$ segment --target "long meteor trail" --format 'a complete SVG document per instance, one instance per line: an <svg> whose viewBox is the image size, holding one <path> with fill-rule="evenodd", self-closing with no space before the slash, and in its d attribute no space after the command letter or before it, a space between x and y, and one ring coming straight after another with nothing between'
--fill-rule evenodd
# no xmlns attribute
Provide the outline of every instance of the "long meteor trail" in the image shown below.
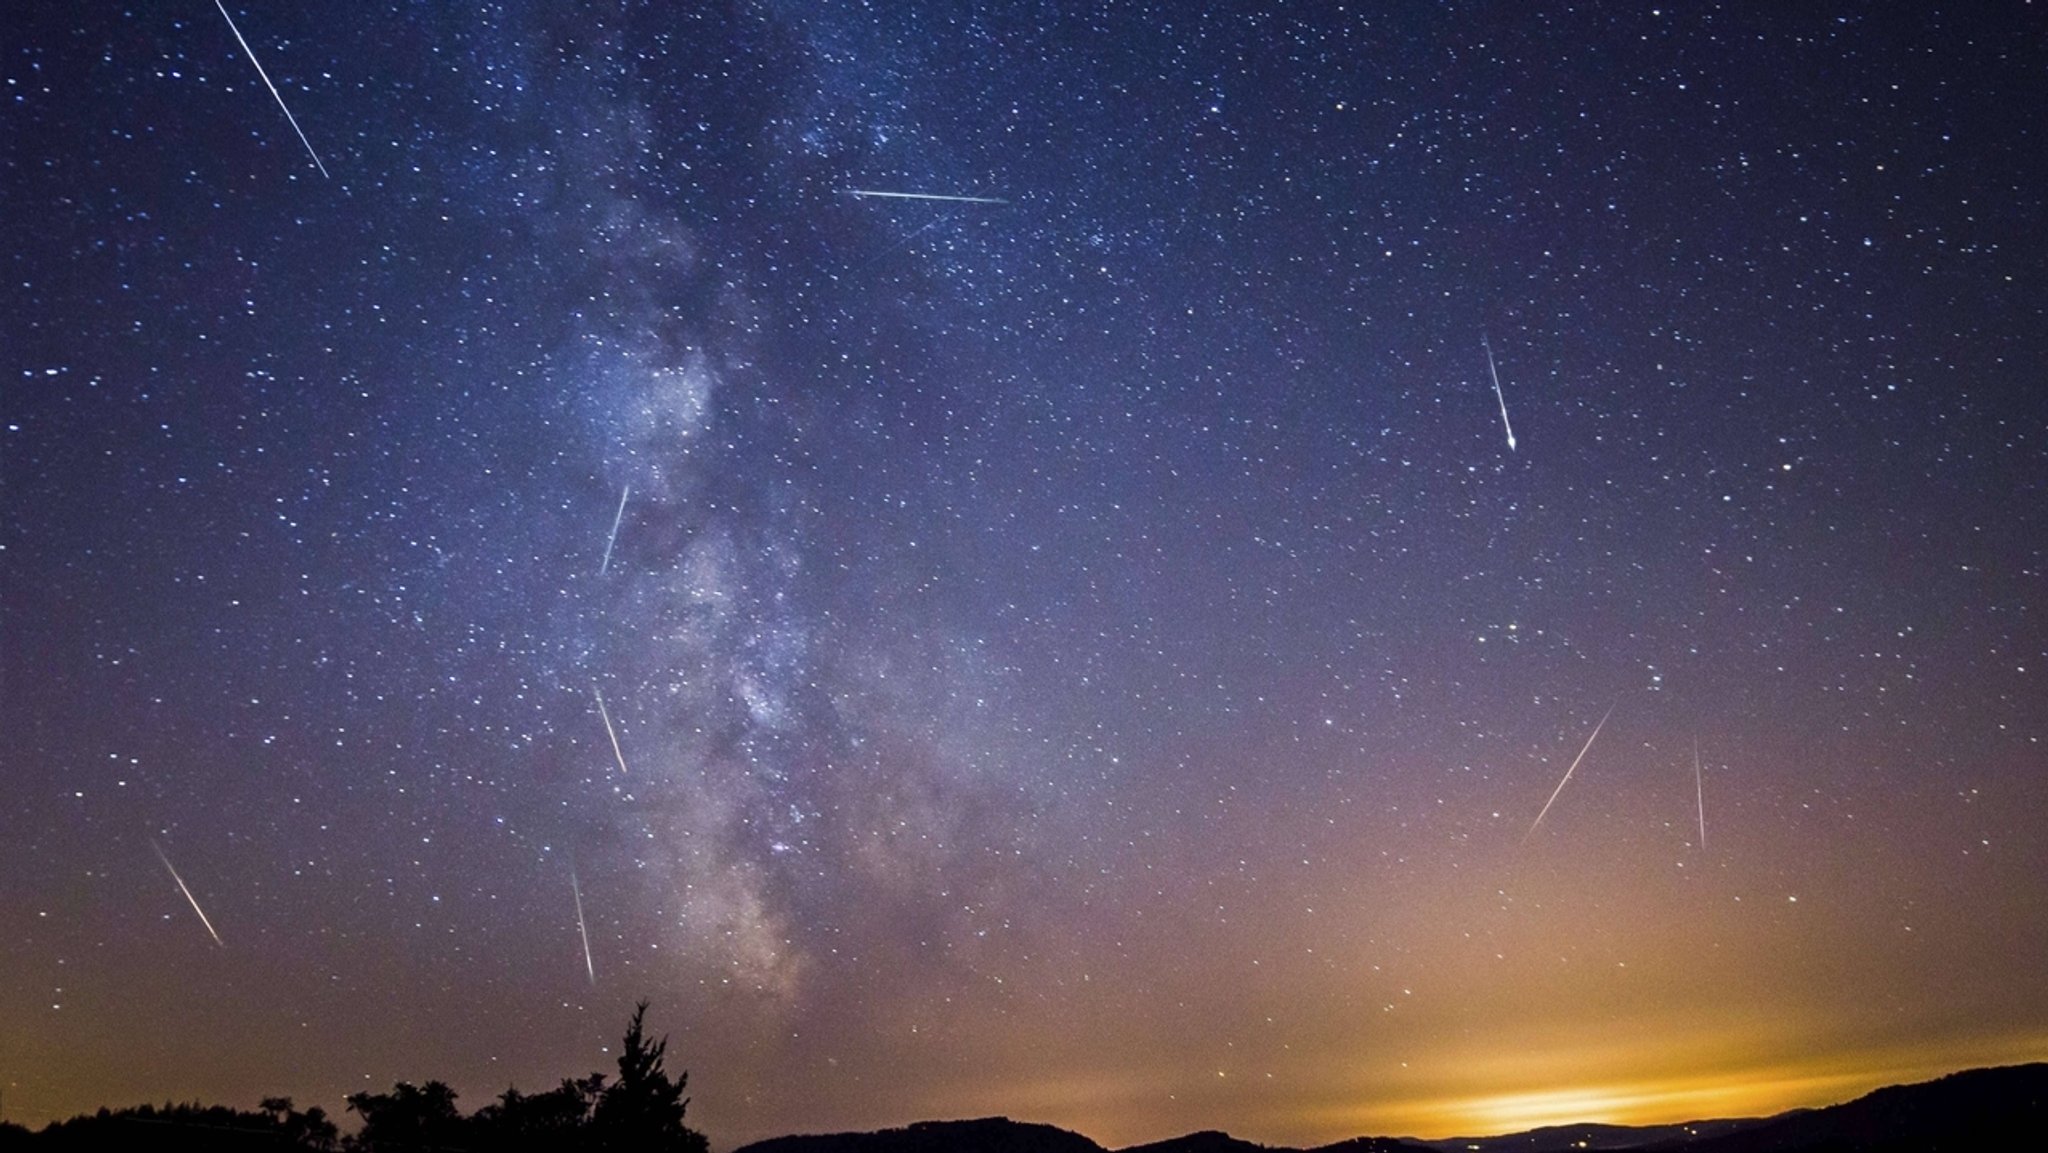
<svg viewBox="0 0 2048 1153"><path fill-rule="evenodd" d="M158 843L152 838L150 842L153 849L196 914L217 946L224 947L224 943L182 879Z"/></svg>
<svg viewBox="0 0 2048 1153"><path fill-rule="evenodd" d="M1612 705L1596 726L1578 755L1571 764L1524 837L1525 843L1534 832L1588 751L1615 707Z"/></svg>
<svg viewBox="0 0 2048 1153"><path fill-rule="evenodd" d="M330 177L320 158L272 82L250 46L237 27L222 0L216 0L216 4L237 40L250 58L258 73L278 104L324 178Z"/></svg>
<svg viewBox="0 0 2048 1153"><path fill-rule="evenodd" d="M593 684L593 693L618 764L623 775L629 775L616 733L599 689Z"/></svg>
<svg viewBox="0 0 2048 1153"><path fill-rule="evenodd" d="M1499 406L1508 445L1512 451L1517 451L1516 442L1508 416L1503 394L1489 340L1483 333L1482 340L1488 361L1490 374Z"/></svg>
<svg viewBox="0 0 2048 1153"><path fill-rule="evenodd" d="M845 194L861 198L880 198L910 200L1001 205L1009 203L1006 199L983 197L878 190L848 189Z"/></svg>
<svg viewBox="0 0 2048 1153"><path fill-rule="evenodd" d="M588 979L594 987L595 982L594 967L582 903L580 896L580 886L573 864L571 868L572 891L575 901L575 906Z"/></svg>
<svg viewBox="0 0 2048 1153"><path fill-rule="evenodd" d="M1697 739L1695 735L1694 744L1695 778L1696 784L1696 797L1698 804L1698 810L1700 841L1700 846L1703 851L1706 846L1706 834L1704 817L1703 785Z"/></svg>
<svg viewBox="0 0 2048 1153"><path fill-rule="evenodd" d="M608 537L601 564L599 575L602 576L606 573L620 527L630 491L630 485L622 485L621 499Z"/></svg>

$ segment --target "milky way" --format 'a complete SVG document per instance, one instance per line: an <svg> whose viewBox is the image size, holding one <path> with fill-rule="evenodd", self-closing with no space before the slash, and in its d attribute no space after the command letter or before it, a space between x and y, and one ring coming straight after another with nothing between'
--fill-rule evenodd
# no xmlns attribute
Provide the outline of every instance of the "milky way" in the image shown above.
<svg viewBox="0 0 2048 1153"><path fill-rule="evenodd" d="M13 1120L163 1098L321 1103L399 1080L447 1079L467 1106L604 1067L636 999L693 1074L691 1116L720 1146L777 1132L1003 1112L1124 1142L1214 1126L1267 1142L1747 1111L1820 1102L1906 1075L2048 1054L2048 700L2042 619L2048 447L2040 14L2003 3L1960 14L1408 5L1360 16L1328 5L505 5L32 8L6 46L4 427L0 427L0 1090Z"/></svg>

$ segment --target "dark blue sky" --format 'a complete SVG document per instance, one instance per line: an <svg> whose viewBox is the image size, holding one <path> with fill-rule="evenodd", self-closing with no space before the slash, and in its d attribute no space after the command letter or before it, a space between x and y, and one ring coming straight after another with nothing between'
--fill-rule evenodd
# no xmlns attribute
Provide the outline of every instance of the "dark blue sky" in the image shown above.
<svg viewBox="0 0 2048 1153"><path fill-rule="evenodd" d="M216 7L25 8L6 44L0 606L0 1082L12 1117L162 1097L326 1102L398 1079L448 1078L469 1105L600 1066L636 998L676 1037L713 1140L998 1110L1130 1141L1216 1124L1268 1141L1518 1123L1494 1098L1608 1086L1563 1110L1689 1114L1812 1101L1902 1074L2045 1051L2044 636L2044 20L2031 4L1767 11L1736 6L887 4L235 6L228 9L329 174L323 178ZM216 947L150 847L156 841L222 937ZM1612 715L1539 828L1530 825L1609 707ZM857 197L855 189L986 197L995 204ZM1655 1036L1625 1055L1591 1037Z"/></svg>

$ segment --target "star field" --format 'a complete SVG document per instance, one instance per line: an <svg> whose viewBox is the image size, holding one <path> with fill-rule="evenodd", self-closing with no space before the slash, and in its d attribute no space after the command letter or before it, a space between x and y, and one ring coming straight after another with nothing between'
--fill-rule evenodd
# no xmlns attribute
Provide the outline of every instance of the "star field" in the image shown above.
<svg viewBox="0 0 2048 1153"><path fill-rule="evenodd" d="M1127 1143L1210 1127L1269 1142L1772 1111L1923 1073L2048 1054L2047 404L2040 11L2017 1L1952 10L1440 4L512 4L229 7L249 52L208 4L25 11L5 45L5 375L0 424L0 1090L12 1121L143 1100L308 1101L440 1076L472 1107L601 1066L635 1000L650 998L713 1141L1001 1112ZM850 189L984 198L994 203L855 197Z"/></svg>

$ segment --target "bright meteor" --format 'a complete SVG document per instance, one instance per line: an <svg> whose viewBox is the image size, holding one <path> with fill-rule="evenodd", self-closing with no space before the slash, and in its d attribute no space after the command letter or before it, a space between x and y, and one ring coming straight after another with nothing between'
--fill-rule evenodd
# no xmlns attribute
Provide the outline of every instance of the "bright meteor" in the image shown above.
<svg viewBox="0 0 2048 1153"><path fill-rule="evenodd" d="M258 73L278 104L324 178L329 175L317 153L285 103L250 46L237 27L222 0L216 0L216 4L237 40L250 58Z"/></svg>
<svg viewBox="0 0 2048 1153"><path fill-rule="evenodd" d="M1489 340L1483 332L1482 343L1486 352L1490 374L1499 406L1508 445L1512 451L1516 451L1516 441L1508 416L1503 394Z"/></svg>
<svg viewBox="0 0 2048 1153"><path fill-rule="evenodd" d="M908 192L848 189L846 195L863 198L879 198L1000 205L1009 203L1007 199L953 195Z"/></svg>
<svg viewBox="0 0 2048 1153"><path fill-rule="evenodd" d="M593 693L618 764L623 776L628 773L618 739L600 690L593 684Z"/></svg>
<svg viewBox="0 0 2048 1153"><path fill-rule="evenodd" d="M594 967L580 895L580 886L573 864L571 868L572 892L574 899L579 931L586 964L586 970L589 981L594 986L595 982Z"/></svg>
<svg viewBox="0 0 2048 1153"><path fill-rule="evenodd" d="M1704 815L1703 785L1697 739L1695 736L1694 741L1694 749L1696 796L1698 807L1700 846L1703 851L1706 846L1706 835Z"/></svg>
<svg viewBox="0 0 2048 1153"><path fill-rule="evenodd" d="M630 490L630 485L623 485L620 502L607 541L598 575L602 576L606 573L622 520Z"/></svg>
<svg viewBox="0 0 2048 1153"><path fill-rule="evenodd" d="M178 887L196 913L217 946L224 947L224 943L201 908L189 889L156 841L152 838L150 842L154 851L164 865Z"/></svg>
<svg viewBox="0 0 2048 1153"><path fill-rule="evenodd" d="M1588 751L1615 707L1611 705L1609 709L1596 726L1578 755L1571 764L1524 837L1525 843L1534 832Z"/></svg>

